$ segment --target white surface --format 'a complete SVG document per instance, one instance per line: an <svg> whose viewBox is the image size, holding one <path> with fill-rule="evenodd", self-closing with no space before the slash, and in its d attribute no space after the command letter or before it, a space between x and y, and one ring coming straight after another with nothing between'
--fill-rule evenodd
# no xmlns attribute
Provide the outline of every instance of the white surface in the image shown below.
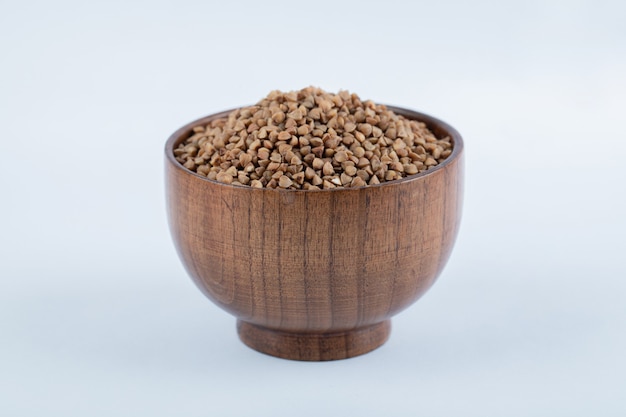
<svg viewBox="0 0 626 417"><path fill-rule="evenodd" d="M348 415L365 416L626 416L625 198L626 10L623 2L405 2L252 2L228 5L205 2L12 2L3 2L0 13L0 126L2 150L0 168L0 416L289 416ZM384 347L366 356L332 363L299 363L263 356L243 346L236 337L234 320L205 299L186 276L171 244L164 212L162 147L169 134L186 122L206 114L256 101L273 89L294 89L313 84L334 92L344 87L366 98L421 110L451 123L466 140L466 194L463 224L452 258L437 284L423 299L394 319L392 337Z"/></svg>

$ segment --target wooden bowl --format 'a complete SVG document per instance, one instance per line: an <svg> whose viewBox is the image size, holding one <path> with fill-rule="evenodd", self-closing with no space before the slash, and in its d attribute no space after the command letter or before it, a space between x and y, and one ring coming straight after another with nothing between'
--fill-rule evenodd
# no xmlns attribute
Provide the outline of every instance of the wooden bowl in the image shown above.
<svg viewBox="0 0 626 417"><path fill-rule="evenodd" d="M165 147L167 204L170 228L177 251L189 274L202 292L217 305L238 318L237 326L240 339L252 349L278 357L299 360L318 361L348 358L366 353L382 345L390 334L390 318L416 301L434 282L447 262L457 234L461 214L463 185L463 142L458 132L446 123L421 113L389 106L392 110L409 118L424 122L437 137L450 136L454 145L452 154L441 164L421 174L373 186L315 191L263 189L223 184L189 171L175 160L172 150L190 135L193 127L227 115L229 111L208 116L183 126L169 138Z"/></svg>

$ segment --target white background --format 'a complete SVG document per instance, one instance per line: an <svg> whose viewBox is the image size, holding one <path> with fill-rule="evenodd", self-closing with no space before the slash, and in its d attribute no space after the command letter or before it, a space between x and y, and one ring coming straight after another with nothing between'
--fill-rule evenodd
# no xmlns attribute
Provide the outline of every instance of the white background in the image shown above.
<svg viewBox="0 0 626 417"><path fill-rule="evenodd" d="M626 3L617 1L429 2L369 1L315 1L305 2L114 1L52 2L4 1L0 4L0 416L317 416L321 415L390 416L626 416L626 312L625 215ZM181 125L206 114L255 102L273 89L299 89L312 84L331 91L347 88L364 98L423 111L451 123L466 139L466 195L462 228L452 258L437 284L414 306L394 318L391 340L379 350L358 358L330 363L302 363L276 359L251 351L236 339L235 320L205 299L187 277L174 251L165 218L162 156L165 139Z"/></svg>

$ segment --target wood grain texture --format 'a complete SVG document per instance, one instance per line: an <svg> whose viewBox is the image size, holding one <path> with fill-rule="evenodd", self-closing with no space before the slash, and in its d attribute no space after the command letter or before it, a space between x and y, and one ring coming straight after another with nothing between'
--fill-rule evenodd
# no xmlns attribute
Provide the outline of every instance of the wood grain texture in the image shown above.
<svg viewBox="0 0 626 417"><path fill-rule="evenodd" d="M271 355L297 360L327 360L347 358L368 352L384 343L389 333L389 319L414 302L432 285L442 270L451 252L458 230L461 212L463 188L463 143L459 133L443 122L423 114L389 106L393 110L407 117L425 122L437 137L451 136L455 147L449 158L436 168L409 178L361 188L312 191L260 189L228 185L209 180L182 167L173 157L173 149L190 134L193 127L230 113L223 112L193 122L174 133L166 144L166 189L169 223L175 245L186 270L203 293L220 307L237 317L240 338L250 347Z"/></svg>

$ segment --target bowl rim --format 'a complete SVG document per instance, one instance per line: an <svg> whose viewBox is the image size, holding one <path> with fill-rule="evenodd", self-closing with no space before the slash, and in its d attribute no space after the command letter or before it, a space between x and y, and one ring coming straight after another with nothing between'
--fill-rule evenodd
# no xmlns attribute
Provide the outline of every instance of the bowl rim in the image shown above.
<svg viewBox="0 0 626 417"><path fill-rule="evenodd" d="M227 187L231 189L241 189L260 192L308 193L346 192L400 185L408 182L417 181L434 174L442 170L462 155L464 146L462 137L456 129L447 123L433 116L407 108L383 104L388 109L409 119L425 123L429 130L436 135L436 130L444 130L451 139L453 143L452 153L441 163L432 168L417 174L411 175L398 180L386 181L379 184L356 187L340 187L329 189L312 190L269 188L256 188L244 185L237 185L222 183L218 181L209 179L186 168L174 158L174 149L196 126L203 125L215 119L228 116L231 112L248 106L237 107L208 115L194 120L181 127L169 136L165 144L165 155L167 160L174 168L188 175L192 175L200 180L219 186Z"/></svg>

